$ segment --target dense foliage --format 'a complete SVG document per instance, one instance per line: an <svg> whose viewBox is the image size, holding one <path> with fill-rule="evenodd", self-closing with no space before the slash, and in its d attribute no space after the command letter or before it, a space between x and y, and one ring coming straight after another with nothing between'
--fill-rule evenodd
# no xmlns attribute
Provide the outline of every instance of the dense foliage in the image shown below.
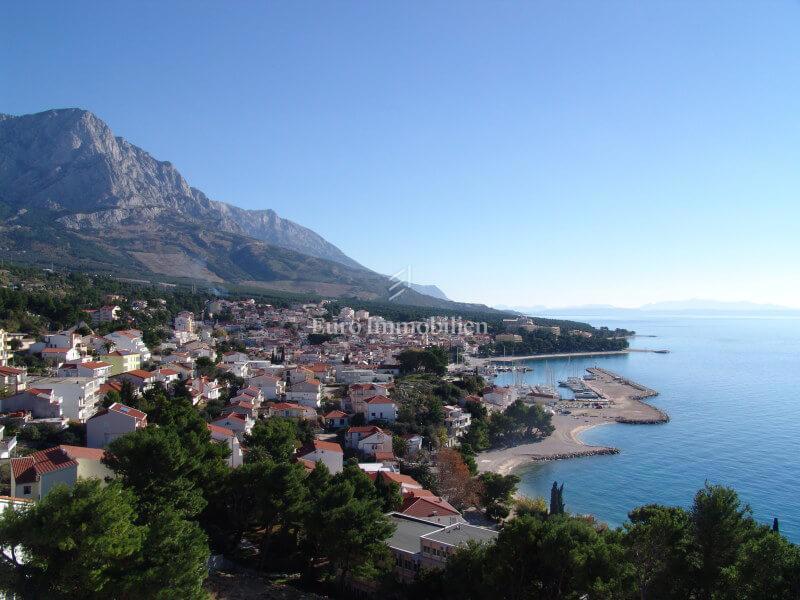
<svg viewBox="0 0 800 600"><path fill-rule="evenodd" d="M654 505L644 506L631 512L623 529L611 530L586 518L532 511L509 521L492 545L471 545L461 549L448 561L445 570L425 573L413 591L421 597L487 599L576 599L581 598L619 600L788 600L800 597L800 550L770 528L757 525L751 517L749 508L741 504L735 492L725 487L707 485L697 493L690 510Z"/></svg>
<svg viewBox="0 0 800 600"><path fill-rule="evenodd" d="M565 322L559 334L545 328L529 331L521 329L510 332L521 336L522 340L518 342L496 342L481 347L480 352L483 356L503 355L512 356L520 356L559 353L584 352L617 351L626 349L629 345L626 336L631 333L625 330L610 330L606 328L593 328L581 323Z"/></svg>

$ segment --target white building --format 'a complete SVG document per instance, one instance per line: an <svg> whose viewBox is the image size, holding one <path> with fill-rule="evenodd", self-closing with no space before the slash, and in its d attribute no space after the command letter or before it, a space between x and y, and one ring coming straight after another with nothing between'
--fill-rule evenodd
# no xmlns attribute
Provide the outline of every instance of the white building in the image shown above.
<svg viewBox="0 0 800 600"><path fill-rule="evenodd" d="M142 361L148 361L151 357L151 353L143 341L141 331L132 329L130 330L122 330L113 332L104 337L113 344L117 349L140 354Z"/></svg>
<svg viewBox="0 0 800 600"><path fill-rule="evenodd" d="M380 421L384 421L392 423L397 419L397 406L390 398L383 396L374 396L366 401L366 410L365 415L367 422Z"/></svg>
<svg viewBox="0 0 800 600"><path fill-rule="evenodd" d="M75 421L84 422L97 412L100 397L99 392L102 381L91 377L44 377L40 378L31 378L30 386L40 390L51 390L58 396L62 398L62 412L64 417Z"/></svg>
<svg viewBox="0 0 800 600"><path fill-rule="evenodd" d="M235 432L228 428L208 423L207 427L212 439L227 446L230 451L230 455L228 458L228 464L231 468L235 468L243 464L244 460L243 451L238 438Z"/></svg>
<svg viewBox="0 0 800 600"><path fill-rule="evenodd" d="M174 321L174 329L179 332L194 333L196 325L194 315L193 313L186 311L182 311L175 316Z"/></svg>

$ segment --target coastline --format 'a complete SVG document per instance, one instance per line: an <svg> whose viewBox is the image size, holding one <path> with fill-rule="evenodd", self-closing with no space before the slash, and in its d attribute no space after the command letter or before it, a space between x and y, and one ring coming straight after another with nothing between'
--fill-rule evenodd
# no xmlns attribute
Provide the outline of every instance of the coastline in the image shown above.
<svg viewBox="0 0 800 600"><path fill-rule="evenodd" d="M558 353L518 356L484 358L470 357L469 359L471 366L484 366L482 365L498 362L510 362L567 358L602 356L622 355L630 353L631 349L624 350L587 352Z"/></svg>
<svg viewBox="0 0 800 600"><path fill-rule="evenodd" d="M553 433L540 441L486 451L476 457L479 472L493 472L508 474L525 463L599 455L615 454L620 452L619 448L604 446L594 446L584 443L579 437L581 433L595 427L612 423L625 424L661 424L669 421L669 415L643 400L655 396L657 392L604 369L592 368L589 372L596 378L585 383L609 404L599 409L590 402L570 401L562 403L571 414L554 413L552 422L555 429Z"/></svg>

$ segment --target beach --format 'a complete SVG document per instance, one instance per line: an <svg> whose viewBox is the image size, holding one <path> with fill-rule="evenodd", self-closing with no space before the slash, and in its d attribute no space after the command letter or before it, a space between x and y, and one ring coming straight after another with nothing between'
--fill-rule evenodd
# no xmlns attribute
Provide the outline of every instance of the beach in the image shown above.
<svg viewBox="0 0 800 600"><path fill-rule="evenodd" d="M487 451L478 455L477 464L480 472L492 472L508 474L521 465L533 461L554 460L584 456L619 453L619 449L612 447L587 445L580 440L580 434L593 427L613 423L638 424L656 424L668 422L669 418L664 412L645 402L646 398L658 395L655 391L603 369L591 368L590 372L595 378L584 383L608 403L601 408L594 408L594 403L583 401L561 401L556 408L569 410L570 414L556 413L551 421L556 430L549 436L537 442Z"/></svg>

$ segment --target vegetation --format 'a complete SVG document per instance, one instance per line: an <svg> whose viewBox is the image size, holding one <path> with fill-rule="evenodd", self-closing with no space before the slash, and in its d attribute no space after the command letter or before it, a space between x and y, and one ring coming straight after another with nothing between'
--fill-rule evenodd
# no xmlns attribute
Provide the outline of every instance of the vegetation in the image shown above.
<svg viewBox="0 0 800 600"><path fill-rule="evenodd" d="M448 560L445 570L425 573L413 592L418 597L489 599L504 598L651 600L788 600L800 597L800 550L768 527L758 525L751 517L749 507L742 505L734 491L723 487L707 485L697 493L690 510L654 505L645 506L630 512L628 523L621 529L611 530L585 518L531 511L508 521L495 542L489 545L471 545L461 548Z"/></svg>
<svg viewBox="0 0 800 600"><path fill-rule="evenodd" d="M606 328L594 328L583 323L569 322L563 322L560 333L556 333L545 327L531 331L521 329L511 332L521 336L522 340L516 343L510 342L496 342L481 347L479 353L483 356L506 355L511 356L520 356L559 353L584 352L616 351L628 348L628 340L624 337L632 333L626 330L618 329L613 331Z"/></svg>

